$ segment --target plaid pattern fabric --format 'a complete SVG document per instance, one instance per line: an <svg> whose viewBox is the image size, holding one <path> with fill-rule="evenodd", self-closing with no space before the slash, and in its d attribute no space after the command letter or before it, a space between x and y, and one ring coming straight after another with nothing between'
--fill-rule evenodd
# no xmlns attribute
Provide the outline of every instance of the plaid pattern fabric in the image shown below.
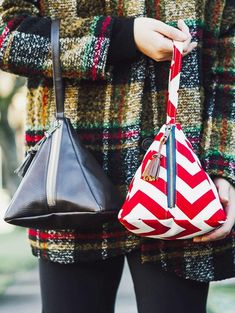
<svg viewBox="0 0 235 313"><path fill-rule="evenodd" d="M142 148L143 138L153 138L165 120L169 62L156 62L144 56L128 65L106 66L107 55L111 39L114 16L146 16L159 19L174 26L179 18L184 19L189 26L193 37L199 44L197 49L184 59L181 79L178 112L178 120L182 125L186 135L199 155L204 167L210 175L225 177L235 186L234 163L235 132L234 127L234 62L234 27L235 9L233 0L154 1L150 0L79 1L75 0L56 1L38 0L2 0L0 7L0 66L3 70L28 77L26 132L26 149L36 143L48 128L55 111L55 100L52 82L52 67L50 41L50 18L61 17L61 61L66 87L65 113L71 120L85 146L91 151L102 166L104 170L124 195L132 177L137 169L145 151ZM61 263L70 263L103 259L128 252L134 249L141 249L142 262L156 262L165 270L172 271L183 277L201 281L211 281L233 276L235 272L235 235L233 231L227 239L213 243L196 244L189 240L181 241L168 241L149 239L141 239L127 232L120 223L105 224L97 231L78 232L79 230L44 231L29 229L29 237L33 254L42 258Z"/></svg>

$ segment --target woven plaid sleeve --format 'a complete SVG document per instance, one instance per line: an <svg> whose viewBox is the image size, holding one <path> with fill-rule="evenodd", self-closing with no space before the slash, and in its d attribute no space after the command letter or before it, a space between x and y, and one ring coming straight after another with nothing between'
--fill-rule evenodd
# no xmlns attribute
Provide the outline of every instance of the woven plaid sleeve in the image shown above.
<svg viewBox="0 0 235 313"><path fill-rule="evenodd" d="M235 23L235 4L234 0L228 1L211 1L212 7L208 6L211 17L211 21L205 21L206 25L205 33L206 39L206 44L204 48L204 63L203 67L205 80L204 84L206 99L205 98L204 129L202 139L202 163L205 168L212 177L217 176L223 177L227 179L235 186ZM223 13L220 17L217 15L218 9L224 5Z"/></svg>
<svg viewBox="0 0 235 313"><path fill-rule="evenodd" d="M36 1L30 0L20 1L10 0L2 0L0 3L0 68L5 71L28 77L36 74L52 77L52 66L50 40L50 32L51 20L50 16L42 16ZM109 16L102 15L85 18L75 17L70 17L61 19L60 41L61 53L62 75L68 78L85 79L94 80L108 78L108 71L105 67L110 42L113 19Z"/></svg>

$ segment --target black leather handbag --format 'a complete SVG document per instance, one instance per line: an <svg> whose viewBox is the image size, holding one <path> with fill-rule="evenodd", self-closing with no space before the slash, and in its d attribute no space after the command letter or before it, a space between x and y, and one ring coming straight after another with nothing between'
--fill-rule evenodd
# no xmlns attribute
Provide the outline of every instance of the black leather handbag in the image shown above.
<svg viewBox="0 0 235 313"><path fill-rule="evenodd" d="M54 87L56 98L56 117L49 130L45 133L45 137L27 153L25 160L18 170L22 174L23 178L9 205L4 217L5 221L11 224L32 228L51 229L76 228L84 229L95 228L105 222L116 218L122 202L120 195L116 189L92 155L83 146L69 119L64 116L64 88L61 72L59 52L59 20L52 20L51 37L53 65L53 73Z"/></svg>

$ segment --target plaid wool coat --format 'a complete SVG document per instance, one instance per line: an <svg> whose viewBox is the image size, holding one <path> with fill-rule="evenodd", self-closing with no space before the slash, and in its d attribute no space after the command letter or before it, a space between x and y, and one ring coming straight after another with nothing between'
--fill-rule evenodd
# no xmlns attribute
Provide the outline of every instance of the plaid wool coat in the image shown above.
<svg viewBox="0 0 235 313"><path fill-rule="evenodd" d="M146 142L151 141L165 120L167 89L169 62L156 62L143 55L137 61L107 66L107 56L112 38L113 22L116 16L131 17L145 16L155 18L174 26L179 18L184 19L190 28L193 39L199 43L197 49L184 58L180 87L178 114L178 119L201 160L204 167L211 176L222 176L235 186L234 164L235 158L235 132L234 128L235 108L234 76L235 52L234 26L235 16L234 0L193 0L189 1L177 0L57 0L0 0L0 68L5 71L28 77L27 86L26 149L41 139L54 117L55 103L52 80L52 63L50 41L50 32L51 18L61 18L60 42L62 70L66 85L65 112L72 122L85 146L91 151L111 179L124 196L132 177L137 169L146 149ZM234 229L226 239L211 243L194 243L190 240L176 241L168 241L140 238L128 232L117 222L104 224L99 230L82 232L78 229L48 230L29 229L29 241L35 256L64 264L104 259L129 252L136 249L140 249L142 262L155 262L164 270L174 272L182 277L200 281L210 281L235 276L235 234Z"/></svg>

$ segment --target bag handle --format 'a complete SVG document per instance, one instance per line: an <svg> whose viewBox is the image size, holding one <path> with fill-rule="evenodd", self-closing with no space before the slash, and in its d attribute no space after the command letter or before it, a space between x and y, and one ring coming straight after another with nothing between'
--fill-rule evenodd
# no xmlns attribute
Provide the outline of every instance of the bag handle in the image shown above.
<svg viewBox="0 0 235 313"><path fill-rule="evenodd" d="M56 119L60 119L64 118L64 84L61 71L60 56L59 36L60 20L58 19L56 20L52 20L51 29L51 46L52 52L53 74L53 82L55 95L56 105ZM180 76L182 64L182 60L183 42L173 41L173 54L170 68L168 89L167 112L167 124L175 124L178 102L178 93L180 80Z"/></svg>
<svg viewBox="0 0 235 313"><path fill-rule="evenodd" d="M60 44L59 39L60 25L60 21L61 20L57 19L56 20L52 20L51 29L51 45L52 53L53 75L53 81L55 97L56 105L56 119L63 119L64 117L64 97L65 93L64 88L64 82L62 77L60 59Z"/></svg>
<svg viewBox="0 0 235 313"><path fill-rule="evenodd" d="M169 77L168 91L167 110L167 119L166 124L174 124L176 119L177 110L178 102L178 94L180 79L180 78L182 63L183 42L173 41L173 54L170 68Z"/></svg>

